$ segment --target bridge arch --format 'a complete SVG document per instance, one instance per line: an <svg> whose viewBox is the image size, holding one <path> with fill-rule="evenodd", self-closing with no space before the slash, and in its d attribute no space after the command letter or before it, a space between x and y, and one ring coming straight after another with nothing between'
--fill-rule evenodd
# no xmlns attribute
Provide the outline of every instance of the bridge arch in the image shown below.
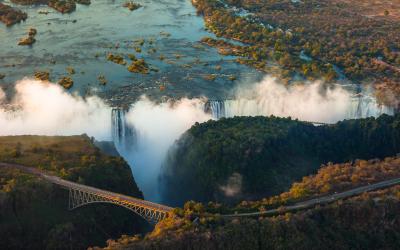
<svg viewBox="0 0 400 250"><path fill-rule="evenodd" d="M168 211L160 209L154 207L146 206L142 204L139 204L120 199L117 197L108 196L101 194L94 193L79 189L69 188L69 210L73 210L90 204L97 203L107 203L126 208L143 218L150 223L154 224L168 216Z"/></svg>

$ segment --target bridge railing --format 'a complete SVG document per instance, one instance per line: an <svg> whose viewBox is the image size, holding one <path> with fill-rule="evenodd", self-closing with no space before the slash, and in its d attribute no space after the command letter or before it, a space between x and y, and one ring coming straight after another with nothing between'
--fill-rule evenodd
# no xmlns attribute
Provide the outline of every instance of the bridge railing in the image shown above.
<svg viewBox="0 0 400 250"><path fill-rule="evenodd" d="M0 161L0 167L8 167L20 169L20 170L37 176L44 179L49 182L59 186L70 191L70 201L72 192L78 192L79 196L72 197L79 200L79 206L73 206L74 208L82 206L89 203L100 202L112 203L129 209L151 222L157 221L167 216L168 212L174 208L148 201L113 192L65 180L57 176L49 175L41 170L16 164L2 163Z"/></svg>
<svg viewBox="0 0 400 250"><path fill-rule="evenodd" d="M43 174L42 177L51 182L63 187L67 189L72 188L81 190L90 193L103 196L112 199L124 200L130 202L142 205L151 208L161 210L167 212L171 211L173 208L167 206L136 198L117 193L96 188L61 179L60 177L45 175L47 174Z"/></svg>

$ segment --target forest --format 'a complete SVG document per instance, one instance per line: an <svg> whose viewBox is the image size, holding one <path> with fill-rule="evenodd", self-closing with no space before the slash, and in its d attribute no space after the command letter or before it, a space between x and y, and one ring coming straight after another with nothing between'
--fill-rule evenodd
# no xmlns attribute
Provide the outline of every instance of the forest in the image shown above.
<svg viewBox="0 0 400 250"><path fill-rule="evenodd" d="M400 185L362 194L345 200L339 200L330 204L317 206L311 209L294 213L287 212L277 216L267 217L222 218L220 213L227 213L242 212L244 204L250 205L244 201L237 207L227 207L222 204L212 202L206 205L192 201L186 202L182 209L175 209L170 217L158 223L153 231L144 237L124 236L116 240L109 240L106 250L115 249L205 249L209 250L216 249L248 250L261 249L397 249L400 238L400 217L398 213L400 206ZM361 160L351 164L347 163L330 165L322 167L318 174L305 177L302 182L293 184L289 192L281 194L277 197L294 198L299 198L295 191L300 186L309 190L308 197L317 196L321 193L330 192L340 192L344 187L340 185L339 179L345 182L346 187L363 185L374 178L390 179L394 176L399 176L399 157L392 157L382 160ZM276 197L267 198L252 203L258 205L263 204L267 201L276 201ZM320 188L330 185L329 191Z"/></svg>
<svg viewBox="0 0 400 250"><path fill-rule="evenodd" d="M170 151L160 177L164 200L175 205L182 205L186 200L232 202L245 198L250 200L278 194L287 190L293 182L300 181L302 177L316 173L322 164L348 162L358 159L382 158L395 155L400 152L400 115L393 116L383 115L378 118L370 118L354 120L346 120L333 125L317 126L288 118L266 117L238 117L211 121L201 124L196 124L181 137ZM227 192L228 188L237 189L235 194Z"/></svg>
<svg viewBox="0 0 400 250"><path fill-rule="evenodd" d="M36 177L22 172L16 169L0 168L0 222L0 233L2 237L0 244L0 249L84 249L92 245L104 245L107 239L111 237L118 237L122 234L142 232L146 227L146 222L126 209L109 205L87 206L77 210L68 211L68 191L52 185ZM80 136L60 137L32 136L14 136L0 137L0 162L16 163L39 168L53 174L72 181L141 198L143 197L134 180L129 166L121 157L111 156L103 152L93 144L92 139L85 135Z"/></svg>

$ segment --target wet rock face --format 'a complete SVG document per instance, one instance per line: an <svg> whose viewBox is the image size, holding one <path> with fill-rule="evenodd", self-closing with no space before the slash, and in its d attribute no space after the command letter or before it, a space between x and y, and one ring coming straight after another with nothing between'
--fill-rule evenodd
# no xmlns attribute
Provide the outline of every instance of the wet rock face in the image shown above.
<svg viewBox="0 0 400 250"><path fill-rule="evenodd" d="M9 6L2 3L0 3L0 21L4 23L6 26L10 26L14 24L18 23L22 21L25 21L27 17L27 14L19 10L13 8Z"/></svg>

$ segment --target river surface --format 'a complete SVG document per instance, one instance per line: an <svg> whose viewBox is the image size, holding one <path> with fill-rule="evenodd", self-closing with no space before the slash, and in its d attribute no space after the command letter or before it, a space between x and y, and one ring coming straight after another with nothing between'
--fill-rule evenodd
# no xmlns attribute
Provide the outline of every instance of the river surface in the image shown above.
<svg viewBox="0 0 400 250"><path fill-rule="evenodd" d="M73 67L76 72L72 77L75 86L69 91L78 92L82 95L97 94L116 104L134 102L138 96L145 94L156 99L165 96L177 98L184 96L192 97L204 95L214 99L221 99L240 80L231 81L229 76L234 76L238 79L260 80L261 74L250 68L233 62L233 57L220 56L215 49L198 43L203 36L214 36L205 30L203 18L196 15L194 8L188 0L158 0L154 1L142 0L138 1L143 7L132 12L122 6L125 1L94 0L90 6L78 5L76 11L70 14L62 14L46 6L22 6L13 4L7 0L5 3L18 8L29 14L26 22L8 28L0 23L0 73L7 75L0 83L3 88L12 89L13 84L24 77L33 75L35 71L49 71L52 83L68 74L66 67ZM144 58L151 68L159 70L147 75L132 73L123 66L106 60L106 55L110 53L123 55L129 64L128 54L133 54L138 58ZM36 43L32 46L17 46L19 39L25 36L30 27L37 28ZM100 85L98 79L99 75L104 75L108 83L104 86ZM216 80L205 80L208 74L216 74ZM143 46L139 46L137 40L145 39ZM141 47L142 51L137 53L134 47ZM39 11L48 11L48 14L39 14ZM162 84L166 89L159 90ZM166 58L160 61L160 55Z"/></svg>

